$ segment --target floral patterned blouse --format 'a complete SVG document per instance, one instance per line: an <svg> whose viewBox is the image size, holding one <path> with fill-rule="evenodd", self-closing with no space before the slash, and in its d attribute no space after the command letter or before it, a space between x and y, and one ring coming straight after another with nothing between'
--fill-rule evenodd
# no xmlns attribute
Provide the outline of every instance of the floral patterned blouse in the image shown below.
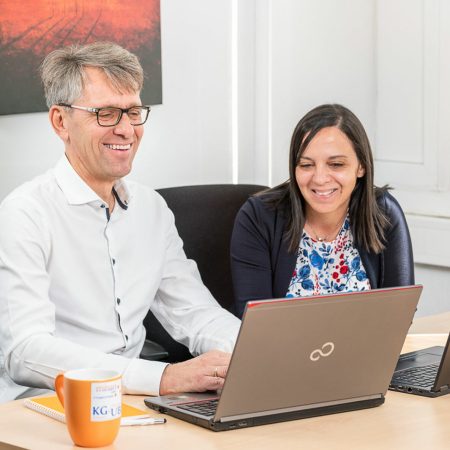
<svg viewBox="0 0 450 450"><path fill-rule="evenodd" d="M346 291L359 291L371 289L370 283L358 252L353 243L353 239L348 214L335 240L331 242L322 242L315 240L304 231L301 239L297 257L296 267L287 292L286 297L300 297Z"/></svg>

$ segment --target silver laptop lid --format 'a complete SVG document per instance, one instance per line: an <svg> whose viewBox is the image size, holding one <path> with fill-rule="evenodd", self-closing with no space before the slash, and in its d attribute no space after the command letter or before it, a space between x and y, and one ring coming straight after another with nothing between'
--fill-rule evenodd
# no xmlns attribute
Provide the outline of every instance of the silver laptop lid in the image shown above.
<svg viewBox="0 0 450 450"><path fill-rule="evenodd" d="M300 299L285 299L249 302L244 317L214 420L223 420L266 412L296 409L302 406L345 401L385 394L410 325L422 290L422 286L407 287L318 296Z"/></svg>
<svg viewBox="0 0 450 450"><path fill-rule="evenodd" d="M443 354L441 359L437 377L436 376L435 384L433 388L434 390L438 390L447 385L450 389L450 332L449 334L446 345L444 348Z"/></svg>

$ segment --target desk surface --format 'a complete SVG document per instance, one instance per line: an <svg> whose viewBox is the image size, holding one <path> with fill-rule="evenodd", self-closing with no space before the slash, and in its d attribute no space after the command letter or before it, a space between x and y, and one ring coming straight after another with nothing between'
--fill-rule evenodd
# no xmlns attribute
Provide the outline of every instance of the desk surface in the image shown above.
<svg viewBox="0 0 450 450"><path fill-rule="evenodd" d="M255 449L259 450L281 448L285 450L303 448L312 450L352 448L359 449L417 449L430 448L434 450L449 449L450 437L450 395L433 399L388 391L385 405L376 408L281 423L225 432L216 433L169 417L166 425L126 427L121 428L119 435L111 449L136 449L143 448L168 449L189 448L218 450L223 449ZM25 408L20 400L0 405L0 449L14 449L9 444L28 449L58 450L74 448L64 424ZM408 335L403 352L434 345L444 345L447 335L417 335ZM143 407L143 396L125 396L128 403Z"/></svg>
<svg viewBox="0 0 450 450"><path fill-rule="evenodd" d="M414 318L413 324L410 328L409 333L450 333L450 312L444 313L428 316L418 318Z"/></svg>

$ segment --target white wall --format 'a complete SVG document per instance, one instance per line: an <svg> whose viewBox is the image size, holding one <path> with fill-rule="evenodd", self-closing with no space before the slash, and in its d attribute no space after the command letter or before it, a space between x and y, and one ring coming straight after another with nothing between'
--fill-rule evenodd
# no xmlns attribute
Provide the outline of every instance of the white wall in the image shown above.
<svg viewBox="0 0 450 450"><path fill-rule="evenodd" d="M447 294L450 281L450 180L450 77L450 61L448 57L450 46L450 3L445 0L377 0L376 5L377 33L376 38L377 55L376 64L377 75L376 133L376 172L380 183L387 182L395 187L395 195L404 207L412 236L416 266L416 280L424 285L424 290L417 314L427 314L450 310L450 298Z"/></svg>
<svg viewBox="0 0 450 450"><path fill-rule="evenodd" d="M135 166L133 177L156 187L210 183L232 183L231 130L231 2L227 0L215 0L212 8L210 0L161 0L163 90L163 104L154 108Z"/></svg>
<svg viewBox="0 0 450 450"><path fill-rule="evenodd" d="M425 287L418 314L450 310L450 300L445 294L450 278L450 126L450 60L447 56L450 45L450 2L443 0L226 0L161 0L163 89L163 104L153 108L131 177L155 187L237 181L273 185L286 179L289 143L294 126L304 113L322 102L344 103L360 117L374 146L377 184L390 183L406 212L412 234L417 266L416 277ZM0 199L16 185L52 166L62 152L62 146L51 130L44 113L0 116Z"/></svg>
<svg viewBox="0 0 450 450"><path fill-rule="evenodd" d="M264 112L263 118L257 117L256 133L264 137L267 147L264 159L268 167L263 172L271 184L278 184L288 177L288 156L291 134L299 119L310 109L322 103L339 102L354 110L372 133L375 111L375 86L373 38L374 32L374 1L346 0L324 0L318 1L300 0L288 0L258 1L256 14L265 16L265 27L260 27L257 32L256 47L257 54L266 56L256 61L256 76L268 71L266 86L257 82L256 101L259 110ZM267 95L268 99L263 105L259 102ZM264 3L268 13L264 14Z"/></svg>

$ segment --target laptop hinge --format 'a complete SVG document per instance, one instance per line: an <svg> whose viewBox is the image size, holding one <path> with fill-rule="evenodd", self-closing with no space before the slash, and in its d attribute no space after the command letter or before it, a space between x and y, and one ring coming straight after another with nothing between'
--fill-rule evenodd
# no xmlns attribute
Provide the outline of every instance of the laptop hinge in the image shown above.
<svg viewBox="0 0 450 450"><path fill-rule="evenodd" d="M261 417L270 415L286 413L292 412L312 409L357 402L363 401L372 400L383 398L383 394L376 394L374 395L366 396L351 398L352 399L337 400L328 402L324 402L293 407L250 413L242 414L238 415L226 416L219 419L215 418L215 421L223 422L227 422L237 420L257 417Z"/></svg>
<svg viewBox="0 0 450 450"><path fill-rule="evenodd" d="M441 392L444 393L448 391L449 389L449 385L445 385L439 388L440 393Z"/></svg>

